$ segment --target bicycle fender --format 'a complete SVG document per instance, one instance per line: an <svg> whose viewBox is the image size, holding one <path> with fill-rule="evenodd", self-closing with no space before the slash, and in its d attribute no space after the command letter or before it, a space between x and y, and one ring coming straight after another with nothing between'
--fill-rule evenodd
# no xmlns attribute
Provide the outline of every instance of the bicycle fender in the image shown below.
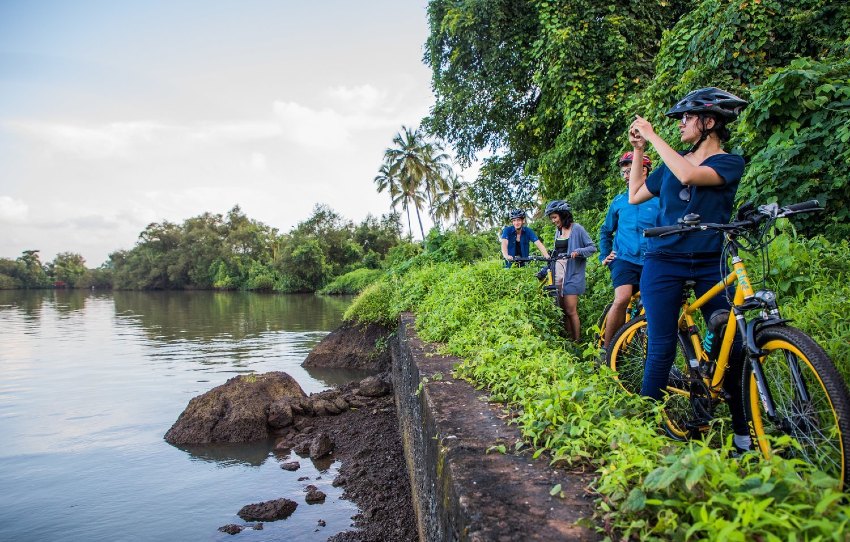
<svg viewBox="0 0 850 542"><path fill-rule="evenodd" d="M757 355L761 355L761 350L755 343L755 337L757 332L763 328L786 324L786 323L791 321L790 319L780 318L763 318L759 317L749 321L747 324L746 339L746 345L748 350L752 353Z"/></svg>

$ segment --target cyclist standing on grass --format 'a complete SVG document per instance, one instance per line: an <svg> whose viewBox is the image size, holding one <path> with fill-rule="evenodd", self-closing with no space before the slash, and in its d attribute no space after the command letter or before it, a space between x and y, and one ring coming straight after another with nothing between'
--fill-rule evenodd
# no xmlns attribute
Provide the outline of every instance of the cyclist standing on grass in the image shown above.
<svg viewBox="0 0 850 542"><path fill-rule="evenodd" d="M510 211L511 226L507 226L502 230L501 237L501 250L505 263L505 267L512 267L514 257L529 258L529 247L530 243L534 243L544 257L548 258L549 254L544 244L539 239L535 232L525 225L526 215L523 210L515 209ZM527 262L516 262L518 266L524 266Z"/></svg>
<svg viewBox="0 0 850 542"><path fill-rule="evenodd" d="M633 152L627 152L617 162L627 185L626 191L614 197L610 205L604 222L600 229L600 250L599 261L609 269L614 289L614 299L608 312L603 341L606 350L615 332L625 323L626 310L632 295L638 290L641 276L646 241L641 234L643 230L655 225L655 218L658 212L658 203L654 198L637 205L629 205L628 186L633 160ZM642 162L641 174L645 180L652 169L652 161L644 155Z"/></svg>
<svg viewBox="0 0 850 542"><path fill-rule="evenodd" d="M692 146L689 150L679 153L660 137L646 119L637 115L629 130L629 140L633 147L633 161L642 161L647 143L651 143L664 163L646 179L633 167L629 180L629 202L636 205L657 196L659 205L655 226L675 225L686 214L697 213L703 222L728 223L731 217L736 190L744 170L745 158L724 152L723 144L730 138L726 123L734 121L747 102L732 94L713 87L693 90L666 112L666 116L679 120L680 140ZM647 356L640 394L661 400L676 353L678 311L686 280L694 280L696 296L702 295L727 273L722 253L723 239L721 232L706 231L686 236L655 237L648 239L640 288L647 319ZM729 395L735 446L739 451L752 448L744 413L741 386L743 363L740 341L738 336L728 372L724 379L724 388ZM730 309L726 296L716 296L701 309L706 322L715 310Z"/></svg>
<svg viewBox="0 0 850 542"><path fill-rule="evenodd" d="M586 288L585 275L586 259L598 250L589 235L581 225L574 222L570 206L564 200L553 200L546 205L545 213L556 227L553 257L558 258L555 267L555 284L558 289L559 303L564 313L564 327L568 338L578 343L580 337L580 322L577 310L578 296L584 293Z"/></svg>

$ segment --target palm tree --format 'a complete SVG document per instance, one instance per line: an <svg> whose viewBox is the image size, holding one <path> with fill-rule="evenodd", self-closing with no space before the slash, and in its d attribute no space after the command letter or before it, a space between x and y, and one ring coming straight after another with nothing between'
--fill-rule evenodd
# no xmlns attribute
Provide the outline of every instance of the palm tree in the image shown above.
<svg viewBox="0 0 850 542"><path fill-rule="evenodd" d="M484 225L484 221L478 206L475 201L467 196L462 202L462 213L464 218L463 223L468 230L472 233L479 231Z"/></svg>
<svg viewBox="0 0 850 542"><path fill-rule="evenodd" d="M411 203L415 209L422 237L424 240L424 230L419 210L424 204L424 196L421 191L416 190L415 186L409 183L402 183L402 189L392 201L393 207L400 204L407 214L408 224L408 230L412 236L412 231L410 212Z"/></svg>
<svg viewBox="0 0 850 542"><path fill-rule="evenodd" d="M421 220L420 209L423 205L424 199L422 188L426 173L422 154L425 144L419 131L402 126L402 130L392 139L395 146L385 149L382 169L398 181L398 191L395 195L391 194L393 205L400 204L407 213L410 232L410 205L413 204L420 226L420 230L424 240L424 228ZM386 176L380 174L376 179L377 183L379 177Z"/></svg>
<svg viewBox="0 0 850 542"><path fill-rule="evenodd" d="M379 169L378 175L374 176L374 182L376 183L378 193L380 193L387 189L392 202L391 205L393 211L395 212L396 198L401 191L400 184L400 180L390 164L384 162Z"/></svg>
<svg viewBox="0 0 850 542"><path fill-rule="evenodd" d="M468 200L467 184L453 171L444 180L444 189L438 192L434 204L434 214L435 220L439 220L444 219L449 220L453 218L456 224L459 223L461 217L464 213L464 209L471 206Z"/></svg>
<svg viewBox="0 0 850 542"><path fill-rule="evenodd" d="M454 172L449 163L451 159L444 151L442 147L433 143L426 143L421 150L421 157L423 165L425 191L428 196L432 217L437 220L434 203L437 198L439 193L448 189L448 181Z"/></svg>

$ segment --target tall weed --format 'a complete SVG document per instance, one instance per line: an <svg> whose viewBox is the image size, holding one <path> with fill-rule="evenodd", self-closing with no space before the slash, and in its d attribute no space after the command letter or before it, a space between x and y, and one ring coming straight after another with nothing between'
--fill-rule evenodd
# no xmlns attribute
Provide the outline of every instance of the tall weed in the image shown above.
<svg viewBox="0 0 850 542"><path fill-rule="evenodd" d="M561 316L558 308L542 293L530 267L504 269L498 261L471 264L431 264L389 276L365 291L346 314L346 318L395 317L403 310L417 312L417 325L422 339L442 344L442 350L462 358L454 374L488 390L491 400L505 403L515 414L514 420L538 457L545 453L553 463L593 469L599 474L592 486L599 494L597 518L610 538L652 540L687 539L696 540L814 540L843 539L850 517L850 508L835 488L838 483L805 465L775 458L768 461L753 453L738 459L730 458L731 436L722 420L706 442L694 441L684 445L670 440L659 432L662 405L623 392L608 370L597 371L560 334ZM829 260L830 247L826 246L818 264L809 265L824 282L798 291L788 302L787 316L794 317L832 353L846 347L847 329L833 342L823 339L836 316L848 308L848 290L828 281L840 260ZM609 287L606 269L589 265L589 295L581 300L594 307L608 298L598 290ZM835 303L837 293L842 297L834 313L825 310L826 299ZM777 277L793 276L800 270L788 265ZM723 442L719 448L709 442Z"/></svg>

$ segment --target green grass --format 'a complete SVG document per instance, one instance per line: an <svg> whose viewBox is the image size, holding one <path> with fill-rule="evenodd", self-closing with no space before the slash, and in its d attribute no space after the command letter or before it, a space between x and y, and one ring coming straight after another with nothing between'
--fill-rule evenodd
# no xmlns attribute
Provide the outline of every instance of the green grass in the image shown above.
<svg viewBox="0 0 850 542"><path fill-rule="evenodd" d="M334 279L330 284L319 290L318 294L331 295L358 294L384 275L384 271L379 269L373 269L361 268L344 274Z"/></svg>
<svg viewBox="0 0 850 542"><path fill-rule="evenodd" d="M598 474L592 486L598 493L597 522L611 539L671 540L845 540L850 509L836 488L837 482L803 464L748 453L742 460L730 458L731 432L724 420L717 421L707 442L676 443L659 433L661 405L624 393L606 368L599 373L592 362L593 347L580 354L559 335L560 314L550 299L542 295L531 268L504 270L496 260L467 265L447 263L425 265L387 276L363 292L345 315L350 320L394 322L402 311L415 311L421 338L442 344L441 349L462 359L454 374L489 392L491 400L502 402L519 415L514 419L537 457L546 457L554 463L592 469ZM785 315L794 317L797 325L813 335L845 367L850 326L842 318L849 304L847 287L830 279L844 274L808 263L816 283L804 291L787 293ZM591 335L592 312L606 300L607 276L591 265L588 276L591 290L579 302L586 339ZM840 259L827 260L836 247L822 246L823 259L840 266ZM800 273L790 266L781 273Z"/></svg>

